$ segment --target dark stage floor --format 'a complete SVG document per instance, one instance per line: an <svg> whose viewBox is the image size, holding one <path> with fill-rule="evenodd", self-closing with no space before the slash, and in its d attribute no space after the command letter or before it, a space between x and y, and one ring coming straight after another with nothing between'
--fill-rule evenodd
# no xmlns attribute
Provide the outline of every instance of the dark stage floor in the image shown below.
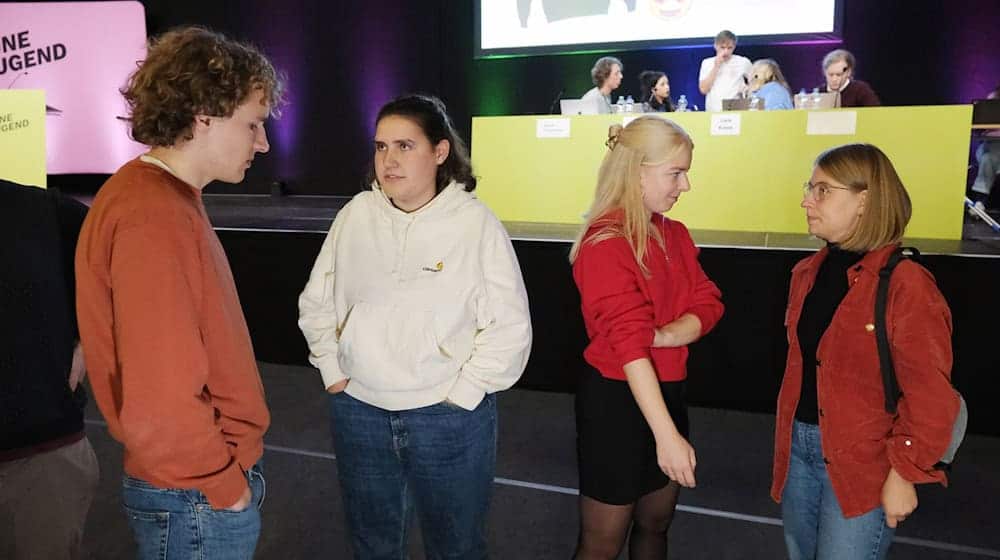
<svg viewBox="0 0 1000 560"><path fill-rule="evenodd" d="M572 394L521 389L501 393L498 466L489 538L493 559L566 559L572 554L577 530L575 437ZM325 398L318 373L313 368L262 363L261 370L274 421L266 439L265 465L268 488L258 559L347 558L349 553L336 473L337 464L331 448ZM772 559L785 557L778 508L768 497L774 417L770 414L695 407L692 411L692 439L698 454L698 489L682 493L680 511L671 530L671 559ZM304 361L305 351L295 325L295 299L324 233L347 198L205 195L206 206L231 258L258 356L289 354L289 363ZM973 435L966 440L953 471L951 488L921 487L919 510L902 526L890 558L914 560L1000 558L1000 534L995 530L1000 513L1000 437ZM87 559L133 558L134 550L120 504L121 447L110 439L95 408L88 410L88 430L102 467L100 494L90 513L85 541ZM562 256L545 253L531 261L538 246L563 248L577 227L506 224L519 243L529 289L534 285L533 314L553 313L536 327L536 346L558 348L547 322L561 318L562 331L568 328L565 314L577 312L571 303L555 305L563 277L536 270L543 263L566 263ZM724 247L757 248L799 258L793 253L819 245L805 236L693 232L699 245L723 248L708 252L711 261L739 259ZM965 242L916 242L924 251L988 258L948 262L963 271L963 263L985 265L1000 254L1000 238L979 222L965 222ZM735 367L702 366L691 385L726 386L725 376L752 376L759 384L780 373L780 367L761 367L784 358L762 346L763 355L737 362ZM778 305L775 328L768 322L742 324L740 318L765 306L740 303L747 273L723 292L731 293L729 330L771 337L770 330L780 329L782 305ZM977 326L961 335L980 352L989 347ZM724 355L728 339L723 332L703 353ZM416 529L411 540L412 558L423 558ZM552 374L552 366L533 353L535 368ZM969 370L977 376L994 370L984 363ZM787 277L788 266L773 272L776 284ZM0 544L0 559L9 556ZM770 261L757 266L776 268ZM983 305L996 307L995 298Z"/></svg>
<svg viewBox="0 0 1000 560"><path fill-rule="evenodd" d="M328 427L326 400L318 373L311 368L260 364L273 422L266 438L265 471L268 488L257 559L348 558L349 551ZM492 559L568 559L573 550L577 529L575 440L572 395L512 389L500 395L500 433L497 474L489 535ZM773 421L772 415L697 408L692 410L692 439L698 455L698 489L682 492L680 512L672 525L670 559L775 559L785 557L778 508L769 498ZM972 435L965 443L953 472L950 488L920 487L918 511L900 528L890 558L900 560L974 560L980 558L1000 558L1000 537L995 528L1000 514L1000 477L1000 439ZM102 467L99 495L92 508L85 537L86 558L106 560L131 558L135 553L120 504L121 447L109 437L93 406L88 412L88 432ZM423 558L416 529L411 540L412 558ZM0 545L0 558L9 557Z"/></svg>

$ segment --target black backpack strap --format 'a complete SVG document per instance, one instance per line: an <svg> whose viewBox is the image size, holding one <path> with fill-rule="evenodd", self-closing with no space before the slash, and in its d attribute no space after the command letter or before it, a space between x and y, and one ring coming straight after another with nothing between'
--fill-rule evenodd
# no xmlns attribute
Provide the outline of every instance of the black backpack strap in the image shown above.
<svg viewBox="0 0 1000 560"><path fill-rule="evenodd" d="M892 359L886 326L886 310L891 276L895 268L903 259L907 258L903 251L909 251L912 259L919 259L920 253L916 248L906 248L898 247L890 256L885 266L880 270L875 305L875 330L885 398L885 410L891 414L896 414L898 401L902 394L898 384Z"/></svg>

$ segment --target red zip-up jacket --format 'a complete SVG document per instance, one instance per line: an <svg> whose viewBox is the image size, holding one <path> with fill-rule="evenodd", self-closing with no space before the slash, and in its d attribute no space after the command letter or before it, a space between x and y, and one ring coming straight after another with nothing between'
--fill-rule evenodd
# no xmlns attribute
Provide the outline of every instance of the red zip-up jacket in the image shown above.
<svg viewBox="0 0 1000 560"><path fill-rule="evenodd" d="M584 242L573 265L573 275L581 296L582 313L590 342L584 353L585 360L607 378L625 380L624 365L639 358L650 358L660 381L679 381L686 378L687 347L669 348L652 348L655 328L673 321L689 312L700 318L702 336L711 330L719 321L724 310L719 289L705 274L698 261L698 252L685 225L655 213L651 218L654 227L658 228L665 241L666 252L653 239L648 240L645 258L650 277L644 276L626 239L618 237L592 244ZM600 221L587 232L585 239L596 233L608 221ZM608 219L621 220L622 212L609 213Z"/></svg>
<svg viewBox="0 0 1000 560"><path fill-rule="evenodd" d="M944 472L934 469L949 443L960 402L950 383L952 360L950 311L930 272L911 260L903 260L892 274L888 296L886 326L898 382L903 394L895 417L885 411L883 386L874 327L874 309L879 272L897 245L890 245L871 251L847 271L848 290L817 348L817 385L821 442L832 487L845 517L859 516L881 505L881 490L891 467L912 483L947 482ZM802 385L802 358L796 329L805 299L828 252L826 248L796 264L793 270L786 319L789 348L785 373L777 404L772 498L780 502L789 467L792 427Z"/></svg>

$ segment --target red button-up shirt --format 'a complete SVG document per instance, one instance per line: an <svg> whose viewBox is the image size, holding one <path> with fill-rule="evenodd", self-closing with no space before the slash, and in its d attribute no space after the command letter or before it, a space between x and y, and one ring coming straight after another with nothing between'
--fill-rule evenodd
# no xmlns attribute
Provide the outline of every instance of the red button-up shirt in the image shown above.
<svg viewBox="0 0 1000 560"><path fill-rule="evenodd" d="M822 449L833 489L845 517L859 516L881 505L881 490L891 466L905 479L914 483L947 482L944 472L934 469L949 443L960 402L949 381L952 364L951 313L931 274L917 263L904 259L892 275L888 296L886 326L899 385L903 394L895 417L885 411L883 387L874 328L874 308L879 272L896 246L892 245L871 251L846 273L850 288L821 339L817 352L817 392ZM796 331L804 299L812 288L819 268L828 251L824 249L798 263L793 269L786 320L789 347L786 368L777 406L772 497L780 502L789 467L792 427L802 385L802 358Z"/></svg>

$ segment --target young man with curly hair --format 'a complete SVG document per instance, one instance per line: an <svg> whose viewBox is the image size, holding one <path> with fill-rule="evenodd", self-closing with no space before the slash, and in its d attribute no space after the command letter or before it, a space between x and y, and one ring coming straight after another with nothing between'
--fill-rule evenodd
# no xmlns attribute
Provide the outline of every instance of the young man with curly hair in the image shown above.
<svg viewBox="0 0 1000 560"><path fill-rule="evenodd" d="M260 529L259 508L263 499L262 439L270 420L249 335L227 259L204 210L201 191L210 181L241 182L256 154L269 151L264 123L281 99L281 81L270 62L256 49L202 28L190 27L170 31L151 42L147 57L121 91L129 104L132 137L151 147L147 153L127 163L101 187L82 229L76 257L78 309L81 338L94 396L112 436L124 445L123 505L138 546L139 558L252 558Z"/></svg>

